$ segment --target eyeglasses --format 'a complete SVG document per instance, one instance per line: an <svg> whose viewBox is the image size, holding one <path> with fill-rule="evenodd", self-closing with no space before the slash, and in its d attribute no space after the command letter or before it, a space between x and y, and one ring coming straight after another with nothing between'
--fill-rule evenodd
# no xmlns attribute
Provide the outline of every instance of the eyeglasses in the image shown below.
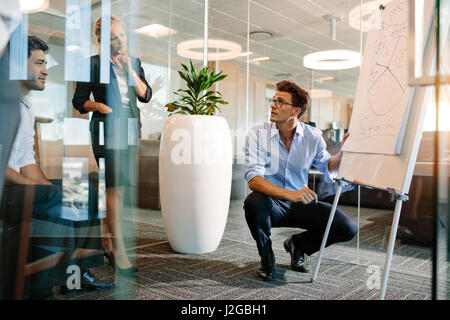
<svg viewBox="0 0 450 320"><path fill-rule="evenodd" d="M279 99L275 100L274 98L269 98L268 100L270 104L274 103L276 107L279 108L284 104L286 104L296 107L295 105L282 101L284 100Z"/></svg>

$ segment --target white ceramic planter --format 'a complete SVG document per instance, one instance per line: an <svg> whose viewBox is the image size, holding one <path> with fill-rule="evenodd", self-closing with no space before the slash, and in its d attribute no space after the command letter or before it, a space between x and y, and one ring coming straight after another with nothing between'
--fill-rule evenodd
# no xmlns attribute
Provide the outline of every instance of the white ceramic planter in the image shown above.
<svg viewBox="0 0 450 320"><path fill-rule="evenodd" d="M174 115L167 119L163 130L159 160L160 198L163 222L170 245L176 252L201 254L216 250L221 240L226 224L229 209L232 175L232 145L231 136L228 124L224 118L218 116Z"/></svg>

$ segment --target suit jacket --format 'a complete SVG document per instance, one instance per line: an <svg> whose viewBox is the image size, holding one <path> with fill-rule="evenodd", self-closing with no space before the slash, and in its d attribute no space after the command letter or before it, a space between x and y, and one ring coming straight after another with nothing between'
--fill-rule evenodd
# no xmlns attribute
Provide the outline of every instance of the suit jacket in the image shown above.
<svg viewBox="0 0 450 320"><path fill-rule="evenodd" d="M91 120L90 129L92 131L96 123L103 120L105 123L105 136L112 134L118 128L113 128L114 118L119 116L119 112L122 108L122 102L119 87L113 68L111 61L110 64L110 80L109 84L100 83L100 55L91 56L90 62L91 68L91 82L77 82L76 89L72 100L73 106L82 114L89 112L84 109L85 102L90 99L90 94L93 92L94 100L105 104L113 110L110 114L102 114L97 111L94 112ZM130 57L130 65L147 87L146 96L145 98L138 97L133 86L129 86L127 95L129 98L129 104L131 113L138 121L139 134L141 129L140 112L137 106L136 99L145 103L150 101L152 94L152 90L145 78L144 70L141 66L141 62L139 58Z"/></svg>

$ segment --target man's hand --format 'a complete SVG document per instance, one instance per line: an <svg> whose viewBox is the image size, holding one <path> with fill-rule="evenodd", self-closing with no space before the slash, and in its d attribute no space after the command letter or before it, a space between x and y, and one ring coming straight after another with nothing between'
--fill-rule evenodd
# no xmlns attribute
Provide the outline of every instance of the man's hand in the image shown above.
<svg viewBox="0 0 450 320"><path fill-rule="evenodd" d="M98 102L95 102L96 104L97 111L101 113L102 114L107 114L112 112L112 109L106 105L102 103Z"/></svg>
<svg viewBox="0 0 450 320"><path fill-rule="evenodd" d="M328 166L329 171L335 171L339 169L340 163L341 160L343 155L343 151L341 150L338 153L330 157L329 163ZM344 134L342 143L341 147L342 149L342 147L347 139L349 137L350 133L345 133L347 134Z"/></svg>
<svg viewBox="0 0 450 320"><path fill-rule="evenodd" d="M343 145L347 139L349 137L350 133L346 133L345 135L344 133L342 144Z"/></svg>
<svg viewBox="0 0 450 320"><path fill-rule="evenodd" d="M301 203L306 205L310 203L310 202L314 200L318 200L318 198L315 192L308 188L308 187L305 183L305 188L294 191L290 191L290 190L286 192L285 199L291 202L301 202Z"/></svg>

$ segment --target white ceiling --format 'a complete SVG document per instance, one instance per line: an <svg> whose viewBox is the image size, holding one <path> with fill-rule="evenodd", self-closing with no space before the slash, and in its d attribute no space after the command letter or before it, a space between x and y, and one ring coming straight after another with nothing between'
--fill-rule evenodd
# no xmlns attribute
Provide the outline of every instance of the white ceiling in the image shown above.
<svg viewBox="0 0 450 320"><path fill-rule="evenodd" d="M273 33L273 37L263 41L249 40L250 51L254 53L250 58L269 56L273 61L258 65L250 64L250 74L266 78L276 81L289 77L305 87L311 88L311 71L303 67L303 56L310 52L329 49L348 49L360 51L361 33L348 25L348 14L351 9L360 4L360 0L248 0L209 0L209 37L229 40L239 43L247 52L247 29L248 7L250 11L250 31L264 30ZM156 39L140 35L137 42L139 53L143 56L151 57L158 63L167 64L168 49L170 44L170 54L175 63L184 59L177 56L176 45L183 40L203 37L204 7L204 0L112 0L112 11L122 19L132 29L153 23L158 23L180 31L173 36ZM31 14L29 19L30 31L34 28L43 34L48 29L48 35L56 31L63 35L65 29L64 24L65 0L51 0L48 11ZM350 70L332 71L313 71L313 78L332 76L337 80L324 84L313 82L315 88L331 89L337 96L353 97L358 79L359 67ZM336 24L336 41L330 40L330 23L322 18L329 13L341 14L344 18ZM92 0L92 23L101 13L100 0ZM246 71L246 57L240 57L229 62L238 64L242 70Z"/></svg>

